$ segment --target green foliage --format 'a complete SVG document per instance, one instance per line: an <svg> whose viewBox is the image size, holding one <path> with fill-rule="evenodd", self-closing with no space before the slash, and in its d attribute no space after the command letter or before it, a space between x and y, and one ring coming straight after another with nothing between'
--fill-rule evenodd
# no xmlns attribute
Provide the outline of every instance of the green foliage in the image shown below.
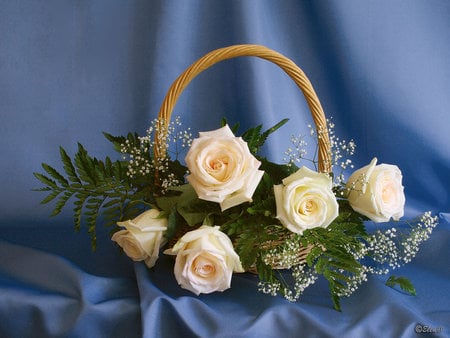
<svg viewBox="0 0 450 338"><path fill-rule="evenodd" d="M264 144L268 137L269 136L280 128L287 123L289 119L284 119L279 122L270 128L262 132L263 125L259 125L255 127L249 129L244 132L241 136L244 141L247 142L249 149L252 154L256 155ZM236 134L241 124L237 123L230 127L231 131ZM221 127L225 126L228 122L224 117L221 121Z"/></svg>
<svg viewBox="0 0 450 338"><path fill-rule="evenodd" d="M270 134L271 134L288 122L288 119L283 119L275 125L262 133L262 125L257 125L259 126L246 130L242 135L243 140L247 142L249 148L251 153L256 154L258 153L260 149L264 144Z"/></svg>
<svg viewBox="0 0 450 338"><path fill-rule="evenodd" d="M184 226L192 227L197 225L205 224L207 219L213 214L220 214L220 209L217 204L205 201L199 199L192 186L186 184L180 186L171 188L168 194L156 198L155 203L157 207L172 218L169 218L169 224L166 236L169 240L175 236L178 230ZM171 219L177 221L175 222L170 222Z"/></svg>
<svg viewBox="0 0 450 338"><path fill-rule="evenodd" d="M271 162L264 158L260 159L261 163L260 169L264 171L267 175L266 180L270 178L270 182L266 182L266 186L268 183L275 184L281 184L283 179L287 177L297 171L299 169L294 165L284 165L278 164Z"/></svg>
<svg viewBox="0 0 450 338"><path fill-rule="evenodd" d="M266 243L277 239L277 236L267 229L273 226L274 220L270 217L256 216L246 213L232 224L228 224L229 228L234 229L234 235L229 235L235 239L235 249L241 259L244 269L249 269L255 265L260 266L259 273L263 264L262 259L263 254L267 251Z"/></svg>
<svg viewBox="0 0 450 338"><path fill-rule="evenodd" d="M124 136L114 136L108 133L104 132L103 133L107 140L108 140L112 143L114 148L117 152L122 153L123 148L122 150L124 144L128 141L130 146L133 147L140 147L141 142L137 133L128 133L126 137Z"/></svg>
<svg viewBox="0 0 450 338"><path fill-rule="evenodd" d="M305 231L301 239L302 245L305 246L312 245L313 247L307 257L307 264L315 269L318 274L322 275L327 279L333 303L336 310L340 310L340 295L345 293L352 276L357 276L362 272L363 266L354 256L353 253L359 250L361 245L361 240L367 236L362 218L354 213L344 213L339 213L339 215L327 229L319 228Z"/></svg>
<svg viewBox="0 0 450 338"><path fill-rule="evenodd" d="M73 217L75 229L79 231L82 225L86 226L94 249L96 242L96 226L101 222L115 230L116 222L133 218L149 207L161 210L160 216L169 219L166 236L169 240L190 228L194 228L203 224L218 225L230 238L245 270L257 272L260 280L269 284L268 290L281 293L288 299L297 299L304 287L314 282L317 275L321 275L328 281L330 293L335 309L340 310L340 298L350 294L367 270L358 255L369 241L364 224L368 219L354 211L345 198L338 198L339 216L326 228L316 228L304 231L302 235L294 234L281 225L277 217L276 203L273 188L298 169L294 164L279 165L257 155L269 135L287 123L286 118L264 132L261 125L247 130L242 135L250 150L260 161L264 174L252 197L253 201L221 211L219 204L199 199L192 186L184 183L185 166L177 160L158 161L158 167L164 167L158 173L158 182L172 179L176 186L171 185L163 194L162 184L155 184L155 163L150 140L139 137L137 133L130 133L125 136L113 136L104 132L105 137L111 142L115 150L150 165L141 170L141 163L121 160L112 161L108 156L103 161L91 156L82 145L78 143L78 150L72 159L61 146L60 153L63 169L62 173L46 163L42 163L43 173L33 173L44 186L35 190L47 193L41 203L46 204L54 201L53 216L58 215L73 199ZM391 276L385 284L392 287L398 286L405 292L415 295L415 289L407 278ZM345 187L341 185L333 189L336 196L345 196ZM239 123L230 128L235 134L238 130ZM310 250L303 256L305 248ZM290 292L293 284L295 293ZM227 123L224 118L222 126ZM273 267L274 262L280 264Z"/></svg>
<svg viewBox="0 0 450 338"><path fill-rule="evenodd" d="M405 277L399 276L401 277L391 276L390 276L386 282L385 284L390 287L394 288L397 285L404 291L409 294L415 296L416 292L415 288L411 282Z"/></svg>
<svg viewBox="0 0 450 338"><path fill-rule="evenodd" d="M72 160L65 150L60 146L60 155L64 172L61 173L51 166L43 163L44 173L34 173L34 176L45 186L35 190L49 193L40 203L45 204L56 201L51 216L58 215L73 197L73 217L75 230L79 231L84 222L91 237L92 247L96 248L96 226L101 220L107 226L113 225L118 221L135 217L143 208L146 204L151 203L153 199L152 192L150 188L152 177L137 182L126 174L128 162L119 160L114 162L107 156L103 161L89 155L85 148L78 143L78 150ZM122 137L114 137L105 133L106 137L113 143L116 150L120 150L120 144L126 140ZM136 134L129 134L128 139L135 143L139 142Z"/></svg>

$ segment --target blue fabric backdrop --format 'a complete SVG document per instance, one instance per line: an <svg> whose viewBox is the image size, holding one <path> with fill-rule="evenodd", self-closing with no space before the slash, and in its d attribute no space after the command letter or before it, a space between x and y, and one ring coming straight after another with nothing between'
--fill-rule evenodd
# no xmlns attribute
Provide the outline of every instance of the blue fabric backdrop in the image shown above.
<svg viewBox="0 0 450 338"><path fill-rule="evenodd" d="M0 1L0 166L2 191L0 201L0 337L237 337L364 337L414 337L417 323L437 329L431 336L450 336L449 258L450 252L450 149L449 117L450 97L450 2L437 0L385 1L263 1L176 0L154 1ZM172 261L166 257L151 271L121 255L108 237L108 231L100 229L98 250L92 253L86 230L73 234L70 208L57 218L49 218L50 208L39 205L42 195L30 189L40 186L31 173L39 171L41 161L59 167L59 144L73 155L79 141L95 156L114 155L101 130L118 136L132 130L142 134L157 112L170 83L194 60L213 49L240 43L261 44L281 52L302 67L313 83L327 115L333 117L340 137L355 140L358 147L354 160L356 168L366 164L375 156L383 163L397 164L403 170L408 217L426 210L440 213L441 224L413 263L397 272L413 280L419 296L411 297L384 286L384 278L373 277L350 298L343 301L343 313L333 311L324 283L313 286L298 304L258 294L254 276L244 274L233 278L233 288L222 294L197 297L178 288L171 273ZM307 124L312 123L305 101L293 82L276 66L256 58L240 58L218 64L194 80L178 101L175 112L195 131L215 128L223 116L246 127L261 123L269 126L286 117L291 120L282 133L274 135L265 150L271 159L280 161L288 144L288 134L308 133Z"/></svg>

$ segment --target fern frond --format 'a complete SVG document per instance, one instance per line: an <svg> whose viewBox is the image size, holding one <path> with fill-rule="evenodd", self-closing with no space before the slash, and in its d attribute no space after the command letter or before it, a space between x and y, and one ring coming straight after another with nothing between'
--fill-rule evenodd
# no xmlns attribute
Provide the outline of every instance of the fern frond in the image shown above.
<svg viewBox="0 0 450 338"><path fill-rule="evenodd" d="M54 209L51 215L54 216L58 215L62 210L67 203L69 199L73 196L74 192L66 191L59 199L56 204Z"/></svg>
<svg viewBox="0 0 450 338"><path fill-rule="evenodd" d="M116 151L121 153L122 147L122 143L123 145L126 139L124 136L114 136L108 133L104 132L103 131L103 135L107 138L106 139L112 143L115 150Z"/></svg>
<svg viewBox="0 0 450 338"><path fill-rule="evenodd" d="M49 165L45 163L42 163L42 166L45 171L62 186L64 187L68 186L69 183L68 182L58 171Z"/></svg>
<svg viewBox="0 0 450 338"><path fill-rule="evenodd" d="M55 181L47 176L43 174L38 173L34 173L34 176L40 181L47 186L53 189L58 189L58 187Z"/></svg>
<svg viewBox="0 0 450 338"><path fill-rule="evenodd" d="M81 181L78 176L76 172L75 168L70 157L68 155L64 148L60 147L60 155L64 168L64 169L67 174L70 181L74 183L81 183Z"/></svg>
<svg viewBox="0 0 450 338"><path fill-rule="evenodd" d="M61 190L57 189L55 190L54 190L48 195L39 203L43 204L46 204L54 200L61 192Z"/></svg>
<svg viewBox="0 0 450 338"><path fill-rule="evenodd" d="M288 119L283 119L275 125L263 132L261 132L262 128L262 124L248 130L242 134L242 138L246 141L249 147L251 153L256 154L258 153L260 149L264 144L269 135L276 131L286 123L287 123Z"/></svg>
<svg viewBox="0 0 450 338"><path fill-rule="evenodd" d="M74 218L74 225L75 229L78 233L81 227L82 215L83 207L85 202L88 197L89 196L81 193L79 193L75 195L76 199L74 203L75 206L73 210L74 214L73 216Z"/></svg>

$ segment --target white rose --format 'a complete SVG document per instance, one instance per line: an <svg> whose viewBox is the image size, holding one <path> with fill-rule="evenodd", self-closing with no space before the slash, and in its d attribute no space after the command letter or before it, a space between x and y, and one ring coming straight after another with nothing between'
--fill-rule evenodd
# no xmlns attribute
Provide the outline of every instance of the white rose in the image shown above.
<svg viewBox="0 0 450 338"><path fill-rule="evenodd" d="M201 293L205 294L217 291L224 291L230 287L233 272L244 272L239 257L234 250L232 243L228 236L219 230L218 226L213 227L204 225L199 228L189 232L179 239L172 249L168 249L164 253L173 255L177 255L174 270L175 276L180 286L198 295Z"/></svg>
<svg viewBox="0 0 450 338"><path fill-rule="evenodd" d="M200 137L193 140L191 147L185 158L190 174L187 178L190 183L196 192L200 199L220 203L222 211L245 202L251 202L253 194L264 172L257 169L261 164L250 152L247 144L241 137L235 137L228 125L227 125L219 129L207 132L200 132Z"/></svg>
<svg viewBox="0 0 450 338"><path fill-rule="evenodd" d="M402 185L402 175L400 170L397 166L385 164L376 165L378 159L374 158L370 164L355 171L350 177L347 183L347 187L349 191L348 199L350 204L354 210L366 216L375 222L387 222L392 218L397 221L403 216L405 200L404 189Z"/></svg>
<svg viewBox="0 0 450 338"><path fill-rule="evenodd" d="M326 228L338 215L338 203L332 191L332 181L330 177L323 173L318 173L305 167L303 167L295 173L282 180L282 184L274 186L274 190L276 202L277 217L286 228L295 233L302 234L304 230L319 227Z"/></svg>
<svg viewBox="0 0 450 338"><path fill-rule="evenodd" d="M128 220L123 222L117 222L118 225L126 229L113 233L112 240L118 243L129 257L135 261L145 261L145 264L150 268L154 266L159 255L160 247L165 244L166 240L163 236L167 229L168 221L166 218L159 218L160 210L152 209L144 212L132 220Z"/></svg>

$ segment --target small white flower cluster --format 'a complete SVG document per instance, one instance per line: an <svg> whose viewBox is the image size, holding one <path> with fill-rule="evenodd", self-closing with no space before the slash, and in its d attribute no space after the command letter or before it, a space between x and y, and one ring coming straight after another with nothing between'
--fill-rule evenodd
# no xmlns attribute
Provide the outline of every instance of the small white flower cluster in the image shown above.
<svg viewBox="0 0 450 338"><path fill-rule="evenodd" d="M436 216L432 217L431 212L427 212L422 215L419 222L416 227L413 227L409 236L403 239L401 243L402 251L402 257L403 264L410 263L411 259L415 257L419 249L420 244L427 240L436 226L438 222L438 217Z"/></svg>
<svg viewBox="0 0 450 338"><path fill-rule="evenodd" d="M298 238L298 236L293 236L275 249L268 250L263 259L265 264L275 267L278 269L290 270L291 276L293 280L292 290L285 286L282 288L279 282L260 282L259 286L261 291L272 295L277 294L282 289L282 293L286 299L292 302L298 300L306 288L315 283L318 277L317 273L312 269L308 268L305 263L305 259L309 251L302 247Z"/></svg>
<svg viewBox="0 0 450 338"><path fill-rule="evenodd" d="M362 283L367 281L368 274L384 275L389 273L391 269L393 270L400 267L405 264L410 262L413 257L418 253L420 244L427 240L438 222L438 218L431 216L431 212L425 212L422 216L416 226L412 227L411 231L408 235L404 234L398 234L399 231L393 227L384 231L378 230L368 237L366 245L361 245L360 250L353 251L354 257L358 260L362 259L366 256L370 256L378 265L362 265L360 270L355 274L349 275L346 288L340 291L338 297L347 297L354 293Z"/></svg>
<svg viewBox="0 0 450 338"><path fill-rule="evenodd" d="M182 184L169 169L170 161L174 161L168 156L156 159L153 156L153 152L157 146L157 151L161 154L168 152L176 159L180 155L181 149L189 148L192 142L192 135L189 128L186 130L179 130L182 125L180 117L178 115L166 128L163 122L155 119L151 122L150 126L147 130L145 136L139 137L139 145L132 144L128 138L121 146L121 150L124 159L128 159L127 176L134 178L138 176L146 176L152 174L157 169L161 177L161 186L163 193L170 187L176 186ZM158 144L154 140L155 134L158 138Z"/></svg>
<svg viewBox="0 0 450 338"><path fill-rule="evenodd" d="M157 119L152 120L150 127L147 130L145 138L149 140L153 140L155 135L157 135L159 143L159 150L162 154L166 149L173 155L176 160L180 154L180 147L183 149L190 147L192 142L193 138L190 127L185 130L180 130L182 125L181 118L177 116L171 121L167 127L164 122ZM156 146L155 142L151 142L150 144L152 148Z"/></svg>
<svg viewBox="0 0 450 338"><path fill-rule="evenodd" d="M415 257L419 250L420 245L427 240L438 222L438 216L431 216L431 212L425 212L415 226L411 226L411 230L408 234L402 233L398 234L399 231L395 228L391 228L384 231L378 230L367 238L367 244L362 248L360 252L354 254L360 257L368 255L381 266L367 266L368 272L376 274L385 274L389 272L389 269L395 269L411 261Z"/></svg>
<svg viewBox="0 0 450 338"><path fill-rule="evenodd" d="M275 248L271 249L264 255L263 260L265 264L270 266L281 267L284 269L289 269L294 266L304 261L304 255L302 255L302 249L303 249L297 236L294 236L290 238L285 240L282 245L280 245Z"/></svg>
<svg viewBox="0 0 450 338"><path fill-rule="evenodd" d="M258 291L263 292L261 293L267 294L272 296L276 296L279 292L281 288L281 283L278 281L269 282L261 281L261 279L258 283Z"/></svg>
<svg viewBox="0 0 450 338"><path fill-rule="evenodd" d="M258 284L258 290L263 293L275 296L281 292L287 300L293 302L297 301L306 289L310 286L315 283L318 278L318 276L316 272L305 264L297 264L291 268L291 275L294 281L292 289L290 289L287 287L282 287L279 281L266 282L260 281ZM281 275L284 272L280 272Z"/></svg>
<svg viewBox="0 0 450 338"><path fill-rule="evenodd" d="M290 138L290 142L292 143L293 147L289 147L284 153L285 157L284 156L283 161L287 163L289 165L299 165L302 160L304 159L307 154L307 149L306 151L307 143L304 139L304 136L300 135L296 136L292 135Z"/></svg>
<svg viewBox="0 0 450 338"><path fill-rule="evenodd" d="M399 260L401 254L396 242L397 234L396 228L392 228L385 231L377 230L375 233L368 237L366 250L372 258L375 261L380 264L387 264L390 268L394 269L400 267L400 258Z"/></svg>
<svg viewBox="0 0 450 338"><path fill-rule="evenodd" d="M339 292L338 291L337 296L342 297L348 297L354 293L359 287L362 283L367 282L368 272L369 272L366 266L362 266L358 271L358 273L352 274L346 277L349 279L347 280L346 287Z"/></svg>
<svg viewBox="0 0 450 338"><path fill-rule="evenodd" d="M123 159L129 158L127 169L127 176L132 177L140 176L144 176L150 174L153 169L153 165L149 159L148 153L151 148L150 141L148 137L139 138L140 142L139 146L132 145L129 139L127 139L124 144L121 145L121 151Z"/></svg>
<svg viewBox="0 0 450 338"><path fill-rule="evenodd" d="M305 289L314 284L318 278L318 276L314 269L309 268L306 264L301 264L293 267L292 270L292 276L294 280L294 286L293 288L295 293L291 292L285 292L285 298L290 301L294 301L298 300L303 293Z"/></svg>
<svg viewBox="0 0 450 338"><path fill-rule="evenodd" d="M190 147L193 139L190 126L185 130L179 130L182 125L181 118L178 116L176 116L173 121L171 121L168 127L168 130L166 142L169 147L172 143L175 147L175 149L173 152L175 155L175 157L178 157L180 149L177 148L181 147L183 149Z"/></svg>
<svg viewBox="0 0 450 338"><path fill-rule="evenodd" d="M335 135L335 125L332 119L326 119L327 127L330 144L332 166L339 167L341 171L334 178L334 185L341 185L345 182L344 171L349 168L353 169L354 166L350 157L354 155L356 147L356 143L352 140L348 141L341 139ZM285 157L282 160L289 165L299 165L304 160L310 161L316 164L316 159L315 157L311 159L306 158L307 153L306 146L307 148L307 143L302 135L292 136L290 138L291 146L284 153ZM308 125L310 137L314 139L316 144L318 144L318 139L320 139L322 131L317 132L313 126L310 124Z"/></svg>
<svg viewBox="0 0 450 338"><path fill-rule="evenodd" d="M357 248L348 246L347 250L353 253L356 260L362 260L366 257L371 257L376 264L369 264L363 261L359 269L354 273L348 273L345 287L337 293L337 297L347 297L354 293L360 285L366 282L369 274L384 275L411 261L417 253L421 244L428 239L438 222L438 218L432 216L430 212L425 212L408 234L402 233L394 227L384 230L378 230L373 233ZM290 269L293 282L292 289L282 286L280 282L259 282L259 290L272 296L281 292L288 301L296 301L303 293L306 288L315 283L318 277L316 272L301 261L306 256L298 256L301 246L295 237L284 242L281 250L272 249L264 256L264 263L274 266L278 266L284 269ZM340 273L346 273L341 268Z"/></svg>
<svg viewBox="0 0 450 338"><path fill-rule="evenodd" d="M336 174L334 180L336 185L340 185L345 182L344 171L349 168L352 169L354 168L352 161L349 157L353 156L355 152L356 147L356 143L352 140L348 141L339 138L335 133L335 125L332 119L327 119L327 123L329 136L331 153L332 161L332 165L340 168L339 174Z"/></svg>
<svg viewBox="0 0 450 338"><path fill-rule="evenodd" d="M368 184L368 177L366 172L362 172L359 177L355 180L346 184L345 193L346 194L348 194L353 191L357 192L361 197L363 194L363 190L365 190ZM341 193L344 194L344 191ZM356 187L360 186L359 187L359 188Z"/></svg>

